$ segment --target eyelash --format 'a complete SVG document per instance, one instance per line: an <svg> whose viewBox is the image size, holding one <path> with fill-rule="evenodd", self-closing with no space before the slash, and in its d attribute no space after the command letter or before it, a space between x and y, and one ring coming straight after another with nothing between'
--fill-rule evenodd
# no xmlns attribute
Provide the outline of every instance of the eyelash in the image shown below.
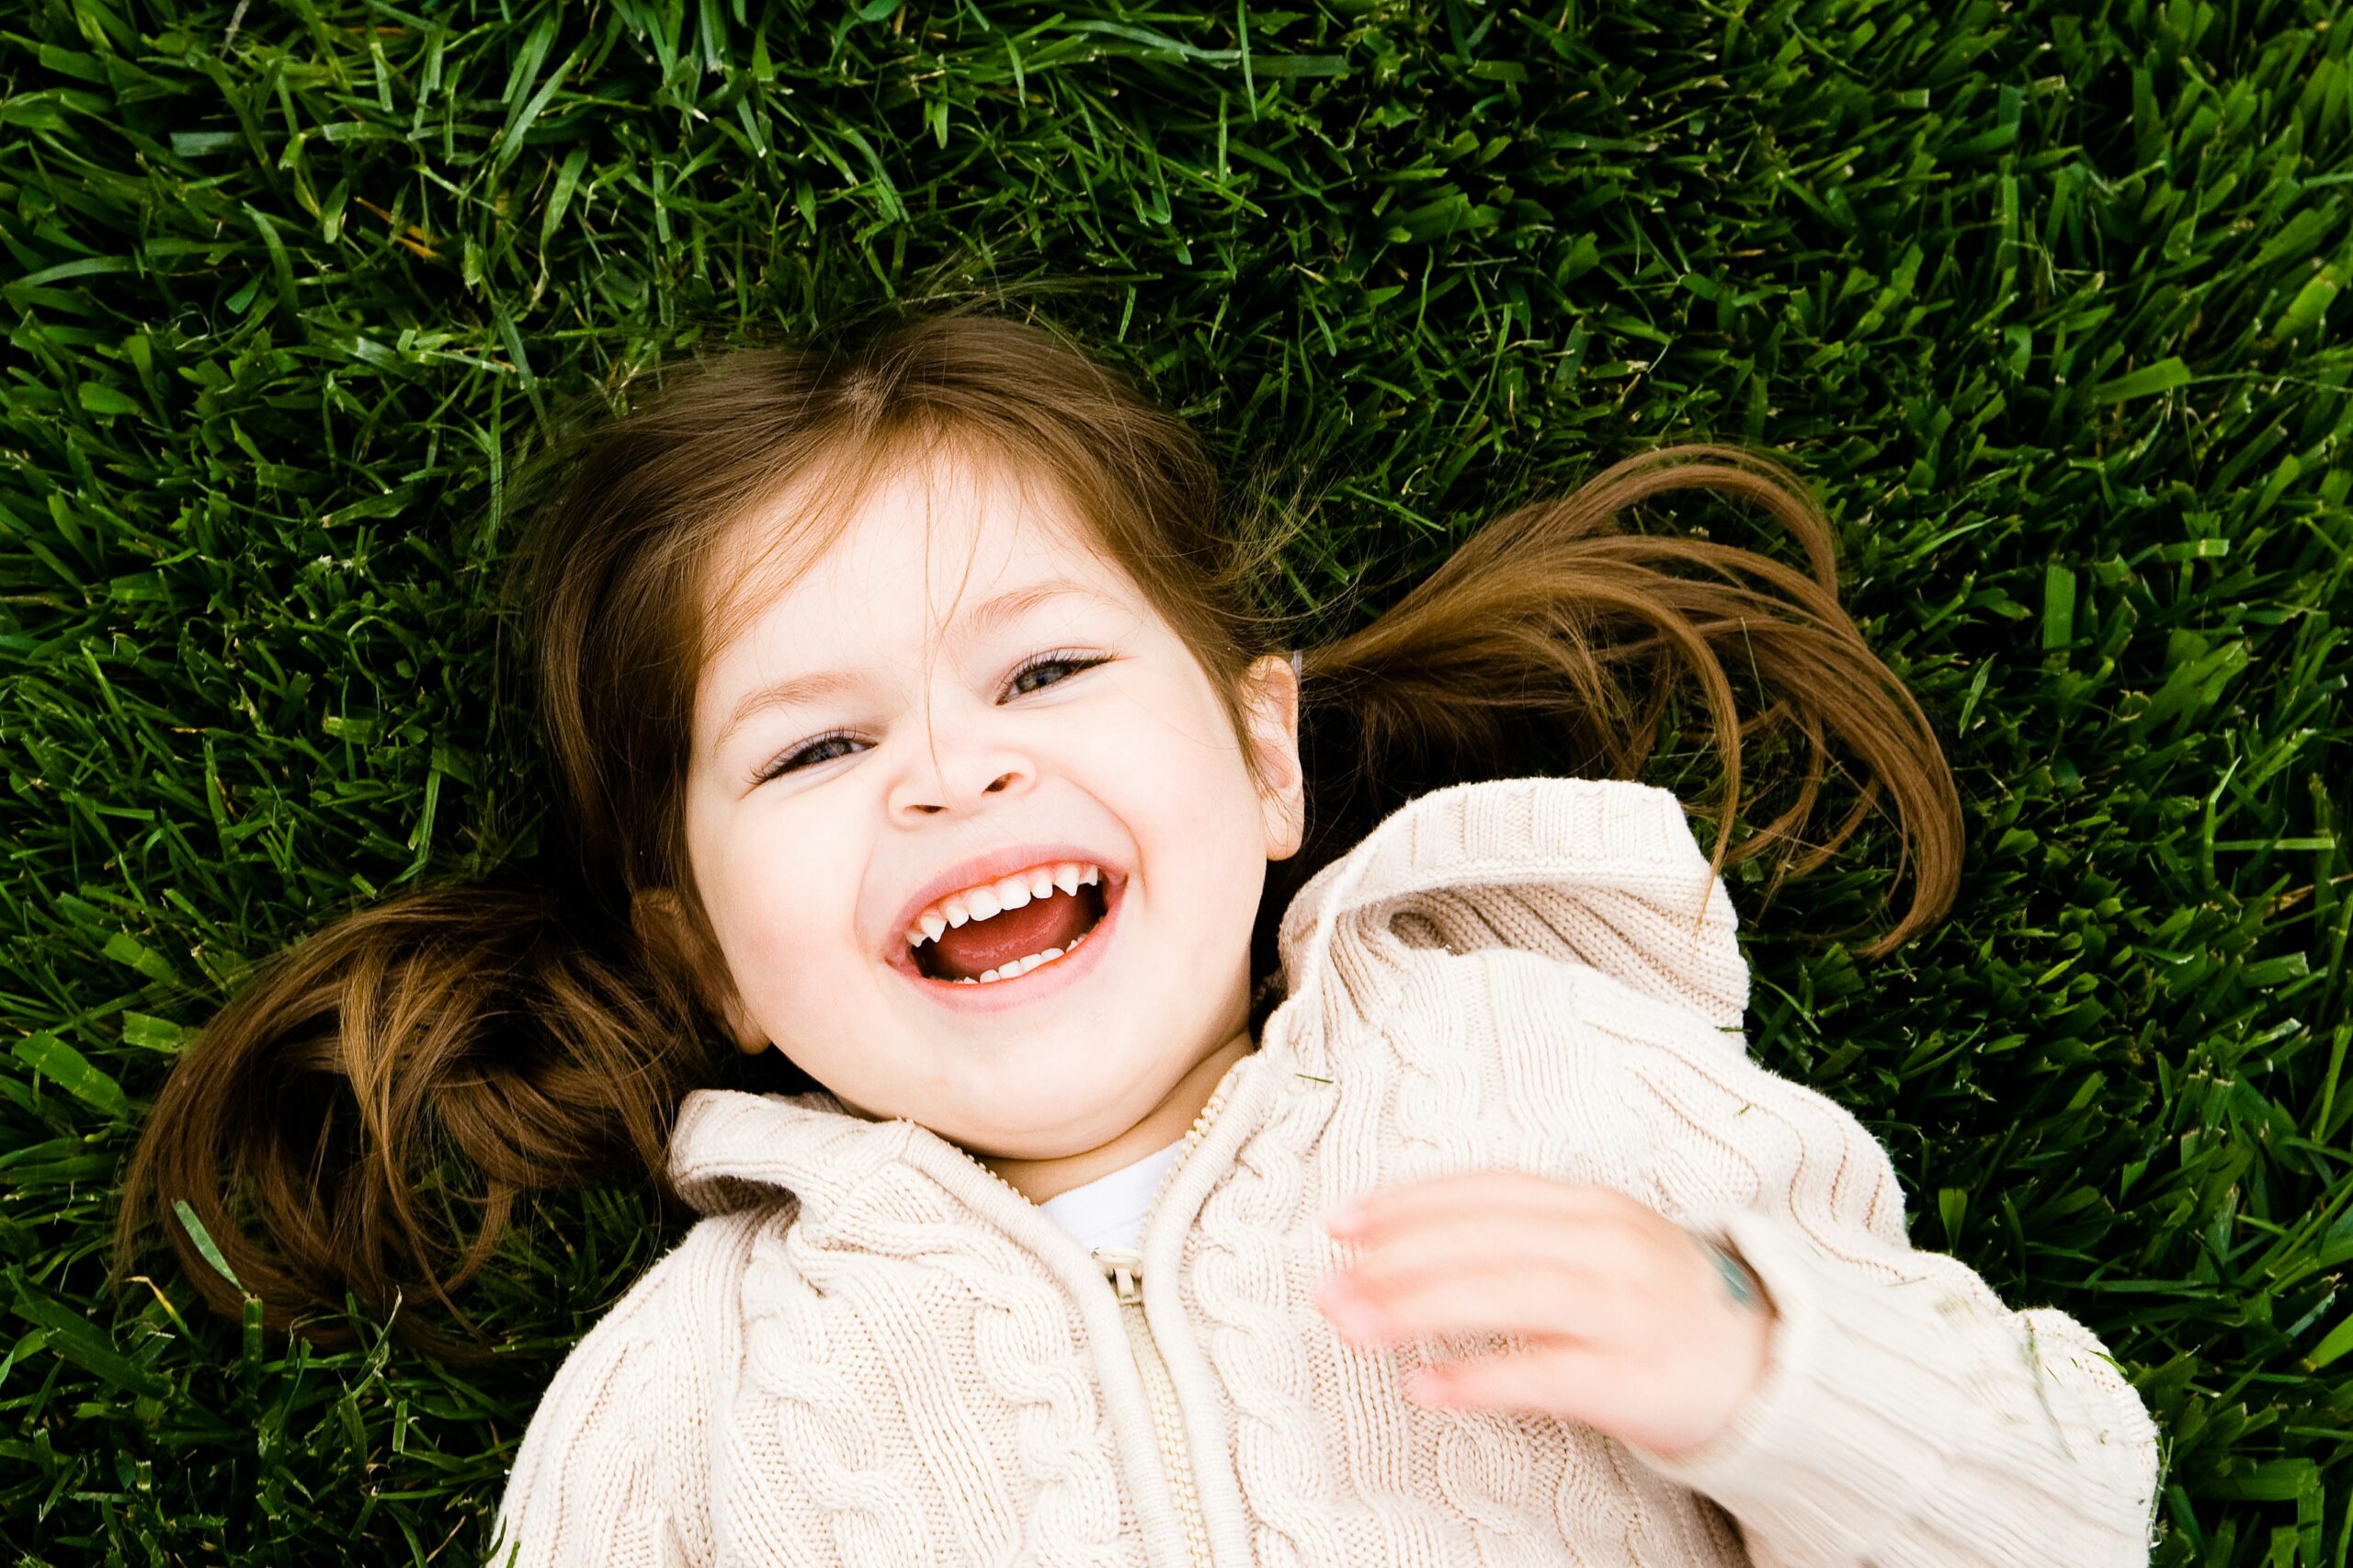
<svg viewBox="0 0 2353 1568"><path fill-rule="evenodd" d="M810 759L810 754L830 744L854 739L845 732L835 731L813 737L790 754L776 760L756 776L756 782L767 782L804 767L836 759L831 756Z"/></svg>
<svg viewBox="0 0 2353 1568"><path fill-rule="evenodd" d="M755 783L764 783L805 767L836 759L847 752L807 761L810 754L835 743L854 741L856 737L848 731L835 730L809 738L757 773ZM1043 668L1063 667L1068 672L1060 680L1110 662L1108 656L1075 654L1063 651L1035 656L1017 667L1006 680L1007 697L1029 694L1017 688L1025 677Z"/></svg>
<svg viewBox="0 0 2353 1568"><path fill-rule="evenodd" d="M1027 695L1014 689L1024 677L1040 669L1060 666L1068 672L1061 678L1065 680L1075 675L1109 662L1107 656L1083 654L1066 651L1060 651L1035 656L1015 670L1006 683L1011 695Z"/></svg>

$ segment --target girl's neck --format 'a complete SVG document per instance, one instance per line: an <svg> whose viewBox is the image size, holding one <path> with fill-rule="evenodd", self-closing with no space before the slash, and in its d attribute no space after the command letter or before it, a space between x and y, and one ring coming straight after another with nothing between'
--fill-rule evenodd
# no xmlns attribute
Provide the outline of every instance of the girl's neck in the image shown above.
<svg viewBox="0 0 2353 1568"><path fill-rule="evenodd" d="M982 1157L982 1163L1033 1202L1041 1203L1132 1164L1184 1138L1227 1071L1251 1050L1252 1040L1245 1030L1195 1065L1152 1112L1125 1132L1097 1147L1071 1155L1032 1160Z"/></svg>

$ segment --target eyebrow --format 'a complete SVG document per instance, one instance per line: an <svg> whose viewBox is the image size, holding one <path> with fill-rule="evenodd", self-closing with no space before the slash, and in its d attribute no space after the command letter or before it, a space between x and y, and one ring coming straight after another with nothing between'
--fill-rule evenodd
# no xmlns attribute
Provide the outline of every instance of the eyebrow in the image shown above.
<svg viewBox="0 0 2353 1568"><path fill-rule="evenodd" d="M965 619L970 626L978 630L991 630L1016 619L1051 599L1068 597L1086 597L1106 603L1114 602L1097 589L1069 579L1054 578L1003 594L973 608Z"/></svg>
<svg viewBox="0 0 2353 1568"><path fill-rule="evenodd" d="M856 684L854 677L842 671L824 671L789 678L756 688L744 697L713 742L714 752L723 747L731 733L753 714L772 708L806 704L835 694ZM1064 597L1081 597L1109 602L1098 590L1071 580L1056 578L1012 590L977 606L963 618L967 631L987 631L1020 618L1046 602Z"/></svg>

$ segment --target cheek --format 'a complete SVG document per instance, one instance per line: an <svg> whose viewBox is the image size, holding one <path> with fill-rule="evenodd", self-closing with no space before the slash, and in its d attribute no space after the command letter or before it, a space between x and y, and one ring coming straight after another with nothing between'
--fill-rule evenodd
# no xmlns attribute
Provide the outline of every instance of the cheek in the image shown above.
<svg viewBox="0 0 2353 1568"><path fill-rule="evenodd" d="M1245 933L1256 911L1266 864L1262 815L1257 796L1230 721L1207 693L1198 693L1189 703L1170 703L1172 720L1155 718L1122 737L1135 747L1130 810L1144 816L1145 848L1158 850L1157 885L1176 893L1222 929L1238 922ZM1213 932L1204 939L1217 944L1220 936Z"/></svg>
<svg viewBox="0 0 2353 1568"><path fill-rule="evenodd" d="M848 835L796 820L802 812L753 810L742 813L727 833L699 847L698 871L700 876L707 849L711 920L740 994L754 1011L785 1003L797 1011L820 1004L827 993L822 977L835 973L856 943L852 902L858 877L847 851Z"/></svg>

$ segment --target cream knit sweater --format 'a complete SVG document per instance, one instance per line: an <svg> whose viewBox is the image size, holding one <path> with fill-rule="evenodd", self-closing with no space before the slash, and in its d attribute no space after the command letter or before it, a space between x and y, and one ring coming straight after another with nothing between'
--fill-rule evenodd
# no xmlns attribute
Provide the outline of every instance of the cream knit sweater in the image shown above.
<svg viewBox="0 0 2353 1568"><path fill-rule="evenodd" d="M2093 1335L2057 1310L2008 1311L1972 1269L1907 1244L1901 1191L1884 1152L1847 1110L1751 1062L1740 1030L1748 985L1729 903L1670 793L1628 783L1536 778L1460 787L1415 801L1313 880L1287 912L1279 946L1291 993L1211 1101L1148 1223L1126 1310L1100 1262L984 1167L919 1126L858 1119L826 1097L698 1092L683 1105L671 1170L704 1218L577 1344L529 1426L500 1509L501 1560L525 1564L1255 1564L2055 1565L2145 1564L2158 1457L2149 1416ZM1349 1195L1488 1166L1614 1187L1738 1253L1780 1312L1766 1375L1722 1436L1671 1460L1560 1420L1422 1409L1399 1392L1404 1357L1344 1346L1311 1301L1341 1256L1319 1216Z"/></svg>

